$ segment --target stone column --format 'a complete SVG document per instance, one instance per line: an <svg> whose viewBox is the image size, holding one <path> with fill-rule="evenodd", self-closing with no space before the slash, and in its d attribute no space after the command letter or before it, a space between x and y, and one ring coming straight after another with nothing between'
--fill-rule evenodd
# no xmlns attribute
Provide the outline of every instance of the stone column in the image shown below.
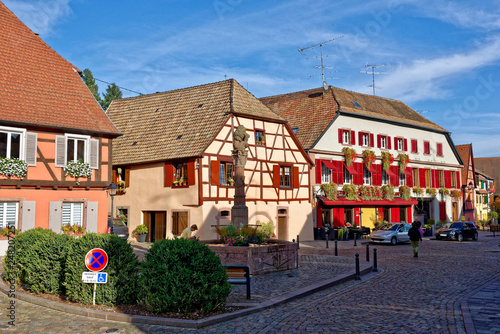
<svg viewBox="0 0 500 334"><path fill-rule="evenodd" d="M245 189L245 181L244 170L247 160L248 151L247 150L248 145L247 141L249 137L244 127L241 124L235 131L233 135L233 148L232 155L235 168L234 182L235 190L234 204L231 210L231 224L238 229L242 228L244 226L248 225L248 207L246 206Z"/></svg>

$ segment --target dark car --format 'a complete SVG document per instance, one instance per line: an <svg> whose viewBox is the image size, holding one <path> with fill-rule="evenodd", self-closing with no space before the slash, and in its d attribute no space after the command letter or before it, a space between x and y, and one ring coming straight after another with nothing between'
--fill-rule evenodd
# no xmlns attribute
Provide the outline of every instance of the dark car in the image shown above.
<svg viewBox="0 0 500 334"><path fill-rule="evenodd" d="M129 236L129 232L128 227L121 219L114 219L112 225L108 223L108 234L112 234L116 235L121 238L127 240Z"/></svg>
<svg viewBox="0 0 500 334"><path fill-rule="evenodd" d="M476 226L473 222L453 222L448 228L438 231L435 235L437 240L444 239L461 241L465 238L470 238L473 240L478 240L478 234Z"/></svg>

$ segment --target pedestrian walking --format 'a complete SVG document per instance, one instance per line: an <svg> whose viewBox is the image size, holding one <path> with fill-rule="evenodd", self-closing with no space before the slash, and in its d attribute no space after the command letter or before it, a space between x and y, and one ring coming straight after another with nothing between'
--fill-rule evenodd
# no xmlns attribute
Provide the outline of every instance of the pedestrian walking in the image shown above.
<svg viewBox="0 0 500 334"><path fill-rule="evenodd" d="M412 250L414 257L418 257L418 250L420 241L422 241L421 232L421 230L417 227L415 223L412 223L412 226L408 232L408 235L410 239Z"/></svg>

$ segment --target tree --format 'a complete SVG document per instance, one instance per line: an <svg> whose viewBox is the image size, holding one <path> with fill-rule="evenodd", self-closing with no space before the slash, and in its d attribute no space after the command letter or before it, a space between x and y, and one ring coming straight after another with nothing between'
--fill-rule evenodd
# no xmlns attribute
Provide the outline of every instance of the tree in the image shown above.
<svg viewBox="0 0 500 334"><path fill-rule="evenodd" d="M84 69L82 73L82 78L84 82L96 100L100 104L102 104L102 100L99 93L99 89L97 84L96 83L92 73L89 69Z"/></svg>
<svg viewBox="0 0 500 334"><path fill-rule="evenodd" d="M116 84L112 83L106 88L106 92L101 95L103 95L103 99L101 102L101 107L105 110L106 110L114 99L118 99L122 98L122 93L120 89Z"/></svg>

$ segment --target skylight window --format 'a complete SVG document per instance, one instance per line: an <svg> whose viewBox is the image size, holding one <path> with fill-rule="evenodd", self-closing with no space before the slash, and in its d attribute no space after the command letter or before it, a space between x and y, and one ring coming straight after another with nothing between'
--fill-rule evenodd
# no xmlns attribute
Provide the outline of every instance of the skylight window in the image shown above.
<svg viewBox="0 0 500 334"><path fill-rule="evenodd" d="M136 146L137 142L136 140L135 142L133 142L132 146Z"/></svg>
<svg viewBox="0 0 500 334"><path fill-rule="evenodd" d="M199 103L198 108L200 108L204 105L202 104L200 104Z"/></svg>
<svg viewBox="0 0 500 334"><path fill-rule="evenodd" d="M351 102L357 107L357 108L362 109L362 108L358 102L354 101Z"/></svg>
<svg viewBox="0 0 500 334"><path fill-rule="evenodd" d="M293 133L296 134L297 134L297 133L299 129L299 127L296 127L292 128Z"/></svg>
<svg viewBox="0 0 500 334"><path fill-rule="evenodd" d="M177 140L181 139L182 137L182 135L179 135L177 138Z"/></svg>

